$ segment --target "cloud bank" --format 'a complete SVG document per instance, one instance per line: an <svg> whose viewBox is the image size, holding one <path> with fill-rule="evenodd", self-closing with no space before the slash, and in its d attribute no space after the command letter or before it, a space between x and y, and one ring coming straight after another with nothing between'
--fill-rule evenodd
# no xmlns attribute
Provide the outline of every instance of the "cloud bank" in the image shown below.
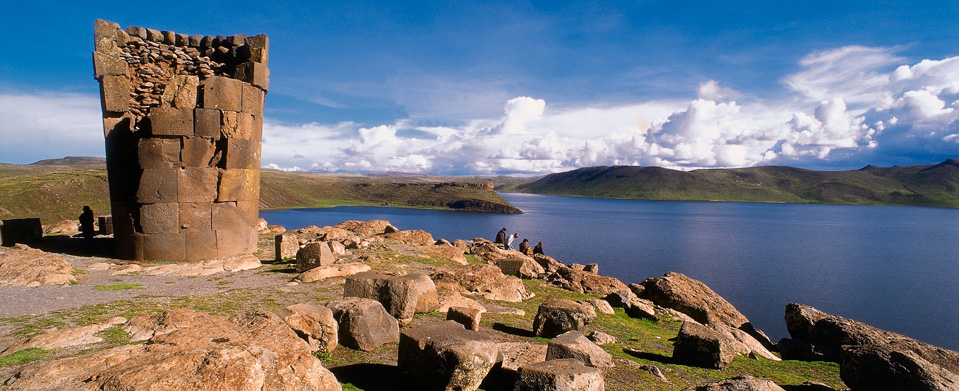
<svg viewBox="0 0 959 391"><path fill-rule="evenodd" d="M499 117L466 119L455 126L422 126L416 118L371 126L357 122L293 124L266 117L262 152L264 167L287 170L365 173L395 171L443 174L542 174L598 165L643 165L685 169L783 164L810 168L853 168L866 164L926 164L959 155L959 56L908 64L894 53L898 49L851 46L809 54L799 62L800 70L770 84L780 83L787 92L779 99L762 99L711 79L702 83L689 100L655 100L623 105L587 105L557 109L544 100L524 95L507 100ZM98 99L76 95L0 94L0 135L5 141L0 153L8 161L42 149L42 158L70 155L102 155L102 139L89 135L100 134Z"/></svg>

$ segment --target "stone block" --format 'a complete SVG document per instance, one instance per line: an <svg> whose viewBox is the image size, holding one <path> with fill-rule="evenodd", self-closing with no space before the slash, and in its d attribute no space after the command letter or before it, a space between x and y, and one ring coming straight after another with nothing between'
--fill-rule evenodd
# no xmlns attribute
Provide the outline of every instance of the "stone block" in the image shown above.
<svg viewBox="0 0 959 391"><path fill-rule="evenodd" d="M154 29L146 28L146 39L149 41L156 42L158 43L163 42L163 35L161 31L159 30Z"/></svg>
<svg viewBox="0 0 959 391"><path fill-rule="evenodd" d="M214 203L212 210L212 229L217 230L227 230L234 229L238 227L252 227L252 223L246 220L241 214L235 202L226 202L224 203Z"/></svg>
<svg viewBox="0 0 959 391"><path fill-rule="evenodd" d="M254 227L254 231L257 222L259 218L259 202L258 198L256 199L236 201L237 208L241 217L247 221L249 226Z"/></svg>
<svg viewBox="0 0 959 391"><path fill-rule="evenodd" d="M124 237L132 235L136 232L135 226L139 220L139 205L134 203L120 202L111 202L111 215L113 223L113 228L115 237Z"/></svg>
<svg viewBox="0 0 959 391"><path fill-rule="evenodd" d="M370 351L384 344L400 341L398 321L390 315L379 302L369 299L353 297L346 297L327 304L338 324L338 338L341 344L348 347L365 351Z"/></svg>
<svg viewBox="0 0 959 391"><path fill-rule="evenodd" d="M251 140L257 142L261 142L262 138L263 130L263 119L262 115L253 115L252 133Z"/></svg>
<svg viewBox="0 0 959 391"><path fill-rule="evenodd" d="M260 163L260 143L254 141L238 139L228 139L226 145L225 158L225 168L230 169L259 169Z"/></svg>
<svg viewBox="0 0 959 391"><path fill-rule="evenodd" d="M139 186L136 193L136 201L142 203L154 203L177 202L177 179L179 170L175 169L144 169L140 177Z"/></svg>
<svg viewBox="0 0 959 391"><path fill-rule="evenodd" d="M195 130L194 134L198 137L203 137L215 139L218 139L221 131L221 114L219 110L215 109L202 108L198 108L194 110L195 116L194 128Z"/></svg>
<svg viewBox="0 0 959 391"><path fill-rule="evenodd" d="M312 352L331 352L336 348L338 341L338 325L331 310L323 306L307 304L297 304L283 309L277 313L294 331L310 345Z"/></svg>
<svg viewBox="0 0 959 391"><path fill-rule="evenodd" d="M186 231L212 231L212 210L213 204L208 202L191 203L187 202L179 202L179 229Z"/></svg>
<svg viewBox="0 0 959 391"><path fill-rule="evenodd" d="M279 262L280 261L294 259L299 249L299 244L296 236L292 233L283 233L275 236L275 260Z"/></svg>
<svg viewBox="0 0 959 391"><path fill-rule="evenodd" d="M133 233L125 235L115 234L115 253L118 258L122 259L135 260L140 261L144 260L143 253L143 239L144 235L140 234Z"/></svg>
<svg viewBox="0 0 959 391"><path fill-rule="evenodd" d="M113 225L112 216L98 216L98 226L99 230L98 233L102 235L112 235L114 232Z"/></svg>
<svg viewBox="0 0 959 391"><path fill-rule="evenodd" d="M514 389L520 391L565 390L590 391L605 391L605 381L602 370L584 365L581 361L574 359L560 359L540 362L521 367L518 372L517 380Z"/></svg>
<svg viewBox="0 0 959 391"><path fill-rule="evenodd" d="M191 75L177 75L171 82L166 85L160 99L161 107L168 107L187 108L191 109L196 108L199 85L199 77Z"/></svg>
<svg viewBox="0 0 959 391"><path fill-rule="evenodd" d="M217 109L237 112L241 110L242 92L242 81L220 76L213 76L203 81L203 107L209 109Z"/></svg>
<svg viewBox="0 0 959 391"><path fill-rule="evenodd" d="M113 202L137 202L137 194L142 174L142 170L135 165L129 165L124 167L113 167L108 169L108 182L110 194L110 200ZM136 157L126 160L127 161L133 161ZM112 160L108 160L109 165Z"/></svg>
<svg viewBox="0 0 959 391"><path fill-rule="evenodd" d="M454 321L463 325L466 329L471 330L478 331L482 314L486 310L475 308L450 306L445 319Z"/></svg>
<svg viewBox="0 0 959 391"><path fill-rule="evenodd" d="M317 267L332 265L335 261L335 257L330 248L327 242L311 242L306 245L297 251L295 256L296 260L296 271L301 273ZM344 297L365 297L360 295L352 294L344 294ZM376 297L366 297L371 299L376 299ZM388 304L383 305L387 306Z"/></svg>
<svg viewBox="0 0 959 391"><path fill-rule="evenodd" d="M223 111L222 115L220 136L223 138L251 140L252 136L252 118L250 114L230 111Z"/></svg>
<svg viewBox="0 0 959 391"><path fill-rule="evenodd" d="M258 192L260 175L260 171L255 169L229 169L221 171L220 179L218 187L217 202L248 200L258 200Z"/></svg>
<svg viewBox="0 0 959 391"><path fill-rule="evenodd" d="M147 32L145 28L137 26L128 26L125 31L128 34L133 37L136 37L144 40L147 39Z"/></svg>
<svg viewBox="0 0 959 391"><path fill-rule="evenodd" d="M178 233L180 228L179 219L179 204L175 203L156 203L152 204L144 204L140 206L139 220L142 233L146 234L169 233Z"/></svg>
<svg viewBox="0 0 959 391"><path fill-rule="evenodd" d="M214 231L191 230L182 232L184 239L184 251L185 259L193 261L214 259L218 257L216 235Z"/></svg>
<svg viewBox="0 0 959 391"><path fill-rule="evenodd" d="M194 133L193 128L194 124L193 109L187 108L154 108L148 115L150 122L153 136L192 136Z"/></svg>
<svg viewBox="0 0 959 391"><path fill-rule="evenodd" d="M434 282L425 273L413 273L402 276L393 276L375 272L366 272L349 277L344 284L343 291L344 297L362 297L377 300L384 305L388 312L398 319L411 319L415 313L424 313L434 311L439 307L438 296Z"/></svg>
<svg viewBox="0 0 959 391"><path fill-rule="evenodd" d="M673 360L684 365L698 366L707 368L722 369L733 361L736 353L732 344L719 333L694 321L684 322L674 343Z"/></svg>
<svg viewBox="0 0 959 391"><path fill-rule="evenodd" d="M496 362L500 354L498 347L493 339L482 333L471 330L466 330L458 323L448 321L424 325L420 325L404 331L401 335L397 356L397 369L407 377L411 384L415 384L417 389L437 390L441 389L469 391L477 390Z"/></svg>
<svg viewBox="0 0 959 391"><path fill-rule="evenodd" d="M196 168L205 167L209 167L215 151L215 146L212 139L200 137L184 137L182 141L181 160L180 164L184 167L191 167Z"/></svg>
<svg viewBox="0 0 959 391"><path fill-rule="evenodd" d="M573 330L560 335L550 341L547 349L546 360L551 360L569 358L577 359L589 366L599 368L607 368L613 366L612 355L605 351L600 347L587 339L581 332Z"/></svg>
<svg viewBox="0 0 959 391"><path fill-rule="evenodd" d="M238 228L226 230L215 230L218 256L221 258L235 255L244 254L250 254L256 251L256 241L257 235L256 231L251 228L238 227Z"/></svg>
<svg viewBox="0 0 959 391"><path fill-rule="evenodd" d="M269 87L269 70L266 65L256 62L245 62L237 66L235 77L238 80L249 83L267 92Z"/></svg>
<svg viewBox="0 0 959 391"><path fill-rule="evenodd" d="M584 331L586 325L590 323L595 317L595 311L591 306L578 303L568 299L549 297L539 307L536 317L534 318L533 329L535 335L544 337L551 338L572 330Z"/></svg>
<svg viewBox="0 0 959 391"><path fill-rule="evenodd" d="M95 36L103 36L111 38L115 36L116 32L119 28L119 25L115 23L100 19L95 19L94 26L94 32Z"/></svg>
<svg viewBox="0 0 959 391"><path fill-rule="evenodd" d="M211 202L215 200L216 196L218 172L217 168L203 168L187 167L178 171L178 202Z"/></svg>
<svg viewBox="0 0 959 391"><path fill-rule="evenodd" d="M108 75L115 76L128 76L128 64L117 56L105 54L100 52L94 52L93 54L95 77L98 78Z"/></svg>
<svg viewBox="0 0 959 391"><path fill-rule="evenodd" d="M130 109L129 102L131 89L129 80L126 76L110 75L105 75L100 79L101 95L101 104L103 112L125 112Z"/></svg>
<svg viewBox="0 0 959 391"><path fill-rule="evenodd" d="M175 45L176 39L176 33L172 31L164 30L160 32L162 33L163 39L162 43L166 44L167 45Z"/></svg>
<svg viewBox="0 0 959 391"><path fill-rule="evenodd" d="M114 23L98 19L96 19L94 25L95 51L105 54L117 54L117 36L118 26Z"/></svg>
<svg viewBox="0 0 959 391"><path fill-rule="evenodd" d="M175 37L175 41L174 45L179 47L183 47L188 45L189 43L189 35L185 34L176 34Z"/></svg>
<svg viewBox="0 0 959 391"><path fill-rule="evenodd" d="M128 113L124 113L120 116L106 116L103 118L104 136L105 139L109 139L118 137L122 137L120 133L124 133L128 135L133 132L133 117Z"/></svg>
<svg viewBox="0 0 959 391"><path fill-rule="evenodd" d="M179 139L169 139L152 137L140 139L137 148L138 159L141 168L146 169L173 169L181 167L180 156L181 148Z"/></svg>
<svg viewBox="0 0 959 391"><path fill-rule="evenodd" d="M266 34L259 34L251 37L247 37L246 44L249 49L250 55L250 61L261 63L263 65L267 66L269 61L269 40Z"/></svg>
<svg viewBox="0 0 959 391"><path fill-rule="evenodd" d="M264 92L260 89L250 84L243 83L242 88L241 112L258 116L263 114Z"/></svg>
<svg viewBox="0 0 959 391"><path fill-rule="evenodd" d="M9 219L0 221L0 242L4 246L11 246L17 243L33 243L38 241L42 238L43 232L41 222L39 218L24 218L22 219Z"/></svg>
<svg viewBox="0 0 959 391"><path fill-rule="evenodd" d="M184 236L179 233L157 233L153 234L143 234L142 257L145 260L185 260L185 255L184 248L185 243Z"/></svg>
<svg viewBox="0 0 959 391"><path fill-rule="evenodd" d="M191 35L189 36L188 45L191 47L199 48L201 44L201 41L203 37L202 35Z"/></svg>

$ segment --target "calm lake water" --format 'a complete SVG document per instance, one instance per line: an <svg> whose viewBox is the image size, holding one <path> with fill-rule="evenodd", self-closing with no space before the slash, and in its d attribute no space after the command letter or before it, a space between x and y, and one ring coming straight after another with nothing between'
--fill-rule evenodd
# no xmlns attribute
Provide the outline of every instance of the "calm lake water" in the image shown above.
<svg viewBox="0 0 959 391"><path fill-rule="evenodd" d="M374 207L346 207L259 212L270 223L294 229L310 225L325 226L348 220L386 219L400 229L423 229L437 238L464 239L483 237L491 240L502 226L533 243L543 241L545 253L565 263L599 263L600 274L616 277L629 284L673 270L702 281L724 297L774 340L788 336L783 319L785 305L792 302L806 303L826 312L851 318L946 348L959 349L959 210L936 208L828 205L684 202L593 199L505 193L503 197L526 213L521 215L511 215Z"/></svg>

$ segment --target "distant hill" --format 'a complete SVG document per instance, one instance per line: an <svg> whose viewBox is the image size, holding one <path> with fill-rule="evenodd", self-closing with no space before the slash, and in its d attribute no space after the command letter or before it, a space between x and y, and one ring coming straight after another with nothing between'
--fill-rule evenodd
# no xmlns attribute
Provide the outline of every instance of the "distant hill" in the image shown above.
<svg viewBox="0 0 959 391"><path fill-rule="evenodd" d="M384 205L499 213L523 213L495 192L493 183L474 178L454 181L449 177L411 178L382 178L358 175L294 173L265 169L261 171L261 208L323 207L345 205ZM101 158L69 157L42 161L26 165L0 163L0 219L39 217L44 224L77 219L83 206L88 205L99 215L110 214L109 193L105 160Z"/></svg>
<svg viewBox="0 0 959 391"><path fill-rule="evenodd" d="M949 159L939 164L931 165L882 167L868 166L858 170L846 171L815 171L789 167L773 166L733 169L708 169L685 172L656 167L617 166L609 167L592 167L549 175L533 182L516 186L515 192L586 197L631 199L803 203L911 205L958 208L959 204L959 159Z"/></svg>

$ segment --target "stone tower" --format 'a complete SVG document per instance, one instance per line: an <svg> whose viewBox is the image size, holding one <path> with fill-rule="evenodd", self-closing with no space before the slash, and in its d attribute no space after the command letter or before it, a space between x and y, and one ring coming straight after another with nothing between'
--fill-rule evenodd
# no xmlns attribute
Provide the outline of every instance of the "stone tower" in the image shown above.
<svg viewBox="0 0 959 391"><path fill-rule="evenodd" d="M256 247L259 200L260 158L264 99L269 83L268 59L269 45L266 35L203 36L181 34L132 26L122 29L115 23L95 20L94 76L100 83L108 176L117 256L124 259L203 260L253 253Z"/></svg>

